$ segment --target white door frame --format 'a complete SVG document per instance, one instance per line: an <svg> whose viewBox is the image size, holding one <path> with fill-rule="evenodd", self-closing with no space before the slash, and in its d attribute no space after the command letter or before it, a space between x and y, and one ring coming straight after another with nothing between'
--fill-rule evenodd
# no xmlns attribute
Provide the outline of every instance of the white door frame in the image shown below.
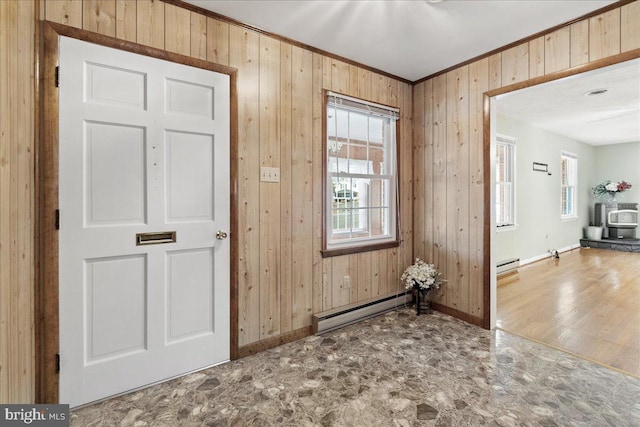
<svg viewBox="0 0 640 427"><path fill-rule="evenodd" d="M216 72L230 76L230 236L230 355L232 360L238 358L238 229L237 213L238 205L237 192L237 69L129 42L50 22L44 22L42 27L43 49L40 61L40 101L41 109L39 113L37 167L38 182L36 199L38 216L36 265L38 266L36 296L36 344L38 348L36 366L36 400L40 402L57 403L59 394L58 386L59 320L58 312L59 306L58 297L59 293L58 272L59 255L58 244L58 140L59 128L58 95L56 80L59 36L65 36L100 45Z"/></svg>

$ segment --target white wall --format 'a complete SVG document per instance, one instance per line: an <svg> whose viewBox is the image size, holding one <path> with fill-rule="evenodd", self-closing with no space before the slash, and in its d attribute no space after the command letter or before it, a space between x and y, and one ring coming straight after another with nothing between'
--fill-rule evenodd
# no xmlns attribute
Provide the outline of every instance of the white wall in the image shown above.
<svg viewBox="0 0 640 427"><path fill-rule="evenodd" d="M593 204L592 189L598 181L595 176L595 147L531 126L525 123L502 115L497 115L497 133L516 138L516 227L510 230L498 231L495 240L497 261L513 258L519 258L523 261L543 255L552 249L559 249L578 244L583 235L583 227L588 225ZM578 156L578 219L561 220L561 192L560 159L561 151L570 151ZM532 170L533 161L548 164L550 175Z"/></svg>
<svg viewBox="0 0 640 427"><path fill-rule="evenodd" d="M596 184L606 180L617 181L623 180L632 184L632 188L618 195L615 199L619 202L631 202L640 203L640 141L636 142L617 144L595 147L595 154L596 158L595 169L595 178ZM593 204L597 201L594 197L592 199ZM637 229L637 236L640 234Z"/></svg>

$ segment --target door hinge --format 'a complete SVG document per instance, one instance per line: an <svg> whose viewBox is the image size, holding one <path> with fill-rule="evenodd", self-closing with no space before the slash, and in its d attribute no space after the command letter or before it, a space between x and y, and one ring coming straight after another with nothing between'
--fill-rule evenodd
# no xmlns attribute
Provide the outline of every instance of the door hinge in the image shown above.
<svg viewBox="0 0 640 427"><path fill-rule="evenodd" d="M59 76L60 78L59 66L56 66L55 69L55 87L59 87Z"/></svg>
<svg viewBox="0 0 640 427"><path fill-rule="evenodd" d="M55 372L58 373L60 372L60 355L58 352L55 356Z"/></svg>
<svg viewBox="0 0 640 427"><path fill-rule="evenodd" d="M58 230L60 229L60 213L59 209L56 209L55 212L55 229Z"/></svg>

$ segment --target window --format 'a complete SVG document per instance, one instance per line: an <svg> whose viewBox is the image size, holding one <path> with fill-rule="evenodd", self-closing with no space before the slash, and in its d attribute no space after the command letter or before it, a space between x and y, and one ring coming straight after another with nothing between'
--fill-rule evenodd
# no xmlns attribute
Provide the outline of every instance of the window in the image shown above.
<svg viewBox="0 0 640 427"><path fill-rule="evenodd" d="M498 135L496 143L496 223L497 227L502 227L515 225L515 147L516 139L511 137Z"/></svg>
<svg viewBox="0 0 640 427"><path fill-rule="evenodd" d="M324 238L323 256L329 256L397 246L397 232L396 191L397 185L396 124L399 114L399 110L326 91L325 179Z"/></svg>
<svg viewBox="0 0 640 427"><path fill-rule="evenodd" d="M577 158L575 154L562 151L561 154L561 218L569 218L577 216L576 210L577 182Z"/></svg>

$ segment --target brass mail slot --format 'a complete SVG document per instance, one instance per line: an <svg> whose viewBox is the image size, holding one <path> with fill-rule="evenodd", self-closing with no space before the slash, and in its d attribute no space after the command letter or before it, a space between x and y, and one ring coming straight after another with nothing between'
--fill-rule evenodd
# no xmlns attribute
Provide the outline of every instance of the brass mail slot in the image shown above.
<svg viewBox="0 0 640 427"><path fill-rule="evenodd" d="M160 232L140 233L136 234L136 245L148 245L170 243L176 242L176 231L168 231L166 232Z"/></svg>

